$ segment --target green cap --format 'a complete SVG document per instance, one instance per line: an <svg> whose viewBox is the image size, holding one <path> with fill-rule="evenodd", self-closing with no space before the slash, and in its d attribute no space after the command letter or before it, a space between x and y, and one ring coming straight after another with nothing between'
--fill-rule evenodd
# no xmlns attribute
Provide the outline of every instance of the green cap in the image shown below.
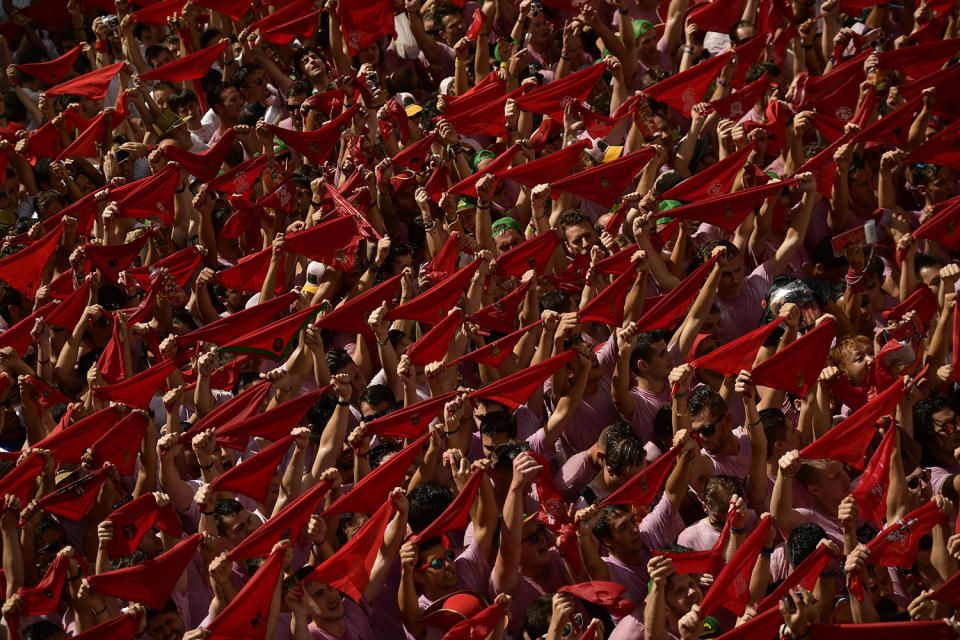
<svg viewBox="0 0 960 640"><path fill-rule="evenodd" d="M635 37L639 37L644 34L653 29L654 29L654 25L648 20L642 19L632 20L632 25Z"/></svg>
<svg viewBox="0 0 960 640"><path fill-rule="evenodd" d="M470 159L469 164L471 171L476 172L478 166L481 161L488 158L495 158L496 154L492 151L488 150L481 150L474 154Z"/></svg>
<svg viewBox="0 0 960 640"><path fill-rule="evenodd" d="M492 234L495 238L502 233L509 229L514 229L522 233L520 225L514 218L507 216L499 219L492 223Z"/></svg>
<svg viewBox="0 0 960 640"><path fill-rule="evenodd" d="M475 198L463 196L458 200L457 207L457 212L470 209L476 208L477 200Z"/></svg>
<svg viewBox="0 0 960 640"><path fill-rule="evenodd" d="M664 212L681 206L683 204L679 201L674 199L667 199L660 202L658 208L658 212Z"/></svg>
<svg viewBox="0 0 960 640"><path fill-rule="evenodd" d="M700 640L706 640L719 637L721 635L722 631L718 622L713 616L708 616L703 619L703 633L699 636Z"/></svg>

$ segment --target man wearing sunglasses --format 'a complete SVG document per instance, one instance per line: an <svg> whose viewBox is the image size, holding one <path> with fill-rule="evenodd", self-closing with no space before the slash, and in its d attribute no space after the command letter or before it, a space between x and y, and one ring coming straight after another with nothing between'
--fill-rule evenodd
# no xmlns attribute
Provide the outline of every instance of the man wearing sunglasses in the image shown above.
<svg viewBox="0 0 960 640"><path fill-rule="evenodd" d="M960 493L960 462L957 457L957 450L960 445L960 421L955 410L946 397L941 395L936 395L920 400L913 408L913 416L915 436L922 448L921 466L930 471L930 476L933 493L940 493L956 502Z"/></svg>
<svg viewBox="0 0 960 640"><path fill-rule="evenodd" d="M671 371L671 379L676 389L673 400L675 421L675 428L689 428L700 441L705 454L695 461L691 484L695 491L701 492L707 479L720 474L733 476L745 481L751 469L754 453L760 458L756 463L762 465L765 449L751 446L751 432L756 436L762 433L762 423L759 418L756 403L756 391L748 372L744 371L737 378L734 389L742 397L747 424L734 430L727 400L710 387L702 386L688 393L693 377L693 369L687 364Z"/></svg>

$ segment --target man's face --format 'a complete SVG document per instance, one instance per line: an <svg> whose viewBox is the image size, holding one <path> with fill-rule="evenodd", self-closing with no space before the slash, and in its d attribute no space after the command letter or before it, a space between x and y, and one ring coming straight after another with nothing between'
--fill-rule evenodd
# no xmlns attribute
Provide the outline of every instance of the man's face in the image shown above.
<svg viewBox="0 0 960 640"><path fill-rule="evenodd" d="M417 580L431 590L456 588L458 581L458 575L455 563L449 557L452 552L447 549L442 545L436 545L429 548L420 550L415 571L415 576Z"/></svg>
<svg viewBox="0 0 960 640"><path fill-rule="evenodd" d="M495 244L498 256L502 254L523 242L523 238L520 233L520 232L512 228L508 228L495 237Z"/></svg>
<svg viewBox="0 0 960 640"><path fill-rule="evenodd" d="M715 454L719 451L721 446L730 430L730 414L725 412L722 416L714 415L708 408L704 408L696 414L691 416L691 429L703 438L702 448L709 453Z"/></svg>
<svg viewBox="0 0 960 640"><path fill-rule="evenodd" d="M229 121L235 121L239 116L245 104L244 98L236 88L231 86L225 89L221 92L221 104L217 107L222 118L226 118Z"/></svg>
<svg viewBox="0 0 960 640"><path fill-rule="evenodd" d="M954 194L955 180L951 169L945 166L940 168L937 174L926 186L926 197L932 203L939 203L951 198Z"/></svg>
<svg viewBox="0 0 960 640"><path fill-rule="evenodd" d="M288 96L287 101L287 106L292 122L298 127L302 129L303 125L303 116L300 107L309 96L305 94L297 95Z"/></svg>
<svg viewBox="0 0 960 640"><path fill-rule="evenodd" d="M481 442L485 458L490 459L497 446L510 440L508 433L495 433L493 434L481 434Z"/></svg>
<svg viewBox="0 0 960 640"><path fill-rule="evenodd" d="M192 122L200 123L201 115L199 109L199 103L195 101L185 105L181 105L177 110L177 114L180 118L185 119L190 116Z"/></svg>
<svg viewBox="0 0 960 640"><path fill-rule="evenodd" d="M637 39L638 55L640 59L649 61L657 56L657 45L658 39L655 29L650 29Z"/></svg>
<svg viewBox="0 0 960 640"><path fill-rule="evenodd" d="M937 436L937 441L941 449L951 452L955 450L960 444L960 431L957 424L956 415L952 408L946 407L932 414L932 426Z"/></svg>
<svg viewBox="0 0 960 640"><path fill-rule="evenodd" d="M168 49L164 48L158 51L157 55L153 56L150 60L152 67L155 68L170 63L175 59Z"/></svg>
<svg viewBox="0 0 960 640"><path fill-rule="evenodd" d="M867 166L849 176L849 195L851 202L858 206L866 208L870 207L875 208L877 203L876 196L873 185L873 173Z"/></svg>
<svg viewBox="0 0 960 640"><path fill-rule="evenodd" d="M355 363L351 361L337 373L342 373L347 374L350 378L350 383L353 389L351 399L351 403L356 404L358 397L367 385Z"/></svg>
<svg viewBox="0 0 960 640"><path fill-rule="evenodd" d="M386 410L389 409L390 404L387 402L382 402L378 404L372 405L366 402L361 402L359 406L360 411L363 417L369 419L374 416L383 415Z"/></svg>
<svg viewBox="0 0 960 640"><path fill-rule="evenodd" d="M160 108L165 110L169 108L169 99L172 93L170 89L166 87L161 87L153 90L152 94L155 101Z"/></svg>
<svg viewBox="0 0 960 640"><path fill-rule="evenodd" d="M153 640L179 640L185 632L185 625L182 616L179 612L167 612L153 617L148 623L146 629L146 634Z"/></svg>
<svg viewBox="0 0 960 640"><path fill-rule="evenodd" d="M223 546L228 550L232 549L238 545L259 527L261 523L255 515L245 509L243 509L235 514L228 516L222 518L223 526L223 530L220 536Z"/></svg>
<svg viewBox="0 0 960 640"><path fill-rule="evenodd" d="M841 462L833 461L819 469L816 475L816 485L811 487L811 493L827 505L838 504L849 494L851 481Z"/></svg>
<svg viewBox="0 0 960 640"><path fill-rule="evenodd" d="M655 381L664 381L668 378L672 365L672 358L667 350L667 346L664 340L659 340L650 345L653 352L649 362L643 361L646 365L643 377Z"/></svg>
<svg viewBox="0 0 960 640"><path fill-rule="evenodd" d="M700 603L703 597L699 585L692 574L673 574L667 581L665 598L667 611L677 620L690 611L693 605Z"/></svg>
<svg viewBox="0 0 960 640"><path fill-rule="evenodd" d="M521 566L528 568L542 567L549 562L549 552L552 545L552 541L546 526L535 518L533 518L524 524L522 533L521 560Z"/></svg>
<svg viewBox="0 0 960 640"><path fill-rule="evenodd" d="M588 255L592 246L598 243L597 233L591 224L587 220L566 228L564 234L568 249L573 254Z"/></svg>
<svg viewBox="0 0 960 640"><path fill-rule="evenodd" d="M315 52L311 51L301 58L301 67L308 80L313 84L322 88L326 88L329 83L329 79L326 62Z"/></svg>
<svg viewBox="0 0 960 640"><path fill-rule="evenodd" d="M466 33L466 27L460 13L453 13L443 17L440 25L438 25L440 34L445 43L449 46L453 47Z"/></svg>
<svg viewBox="0 0 960 640"><path fill-rule="evenodd" d="M243 97L248 103L259 102L265 104L269 96L267 88L267 80L265 71L262 69L258 69L249 73L244 81L243 88L241 92Z"/></svg>
<svg viewBox="0 0 960 640"><path fill-rule="evenodd" d="M928 266L925 266L920 269L920 278L932 291L936 295L938 292L940 285L940 276L939 274L941 266L939 265L932 265Z"/></svg>
<svg viewBox="0 0 960 640"><path fill-rule="evenodd" d="M733 301L740 297L744 280L744 272L742 256L738 255L737 256L726 260L722 270L718 287L718 294L720 298L728 302Z"/></svg>
<svg viewBox="0 0 960 640"><path fill-rule="evenodd" d="M881 279L876 273L867 273L864 277L864 282L863 295L868 298L873 309L881 309L883 306L883 292L881 286Z"/></svg>
<svg viewBox="0 0 960 640"><path fill-rule="evenodd" d="M378 65L380 61L380 50L378 42L374 42L358 52L357 57L360 64L367 64Z"/></svg>
<svg viewBox="0 0 960 640"><path fill-rule="evenodd" d="M906 477L906 481L908 493L910 499L911 509L920 507L931 499L933 494L930 471L918 466L915 470Z"/></svg>
<svg viewBox="0 0 960 640"><path fill-rule="evenodd" d="M340 620L345 616L342 597L338 591L323 583L313 582L304 585L310 600L309 610L313 620L321 622L335 622Z"/></svg>
<svg viewBox="0 0 960 640"><path fill-rule="evenodd" d="M631 552L639 550L643 545L639 528L632 512L628 511L624 513L618 513L610 519L609 524L611 534L610 539L604 541L613 551L621 553Z"/></svg>

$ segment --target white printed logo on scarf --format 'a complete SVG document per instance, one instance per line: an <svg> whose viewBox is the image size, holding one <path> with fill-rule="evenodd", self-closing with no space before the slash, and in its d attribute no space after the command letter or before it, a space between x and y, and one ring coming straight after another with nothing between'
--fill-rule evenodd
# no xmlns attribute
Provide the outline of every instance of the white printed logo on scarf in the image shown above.
<svg viewBox="0 0 960 640"><path fill-rule="evenodd" d="M683 106L684 111L687 111L695 104L697 97L696 93L692 87L688 87L681 93L681 98Z"/></svg>
<svg viewBox="0 0 960 640"><path fill-rule="evenodd" d="M743 114L743 107L741 101L736 101L730 104L729 115L731 119L735 118L739 119Z"/></svg>
<svg viewBox="0 0 960 640"><path fill-rule="evenodd" d="M847 106L842 106L835 109L835 114L837 118L845 122L851 120L854 114L852 110Z"/></svg>

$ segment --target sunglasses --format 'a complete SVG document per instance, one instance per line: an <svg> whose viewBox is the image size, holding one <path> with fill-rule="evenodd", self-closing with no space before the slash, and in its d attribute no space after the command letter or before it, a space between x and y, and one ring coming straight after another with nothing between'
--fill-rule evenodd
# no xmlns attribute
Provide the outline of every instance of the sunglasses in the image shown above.
<svg viewBox="0 0 960 640"><path fill-rule="evenodd" d="M931 479L932 474L929 469L924 469L919 476L907 478L907 485L909 489L918 489L922 483L929 483Z"/></svg>
<svg viewBox="0 0 960 640"><path fill-rule="evenodd" d="M958 430L960 419L960 417L955 417L948 421L940 421L935 419L933 420L934 426L946 435L953 435Z"/></svg>
<svg viewBox="0 0 960 640"><path fill-rule="evenodd" d="M707 437L710 437L716 434L717 430L716 426L717 422L709 424L704 425L698 429L693 430L696 434Z"/></svg>
<svg viewBox="0 0 960 640"><path fill-rule="evenodd" d="M447 563L453 563L455 559L455 553L449 549L444 552L442 556L433 559L419 566L418 570L423 571L430 567L435 570L439 570Z"/></svg>
<svg viewBox="0 0 960 640"><path fill-rule="evenodd" d="M585 619L583 613L575 613L561 632L561 637L564 638L572 637L581 632L584 628ZM543 640L547 638L547 634L539 636L538 640Z"/></svg>
<svg viewBox="0 0 960 640"><path fill-rule="evenodd" d="M547 529L545 525L541 523L538 525L536 530L531 535L527 537L522 539L522 542L529 542L535 544L539 538L543 538L544 540L548 540L548 534Z"/></svg>

